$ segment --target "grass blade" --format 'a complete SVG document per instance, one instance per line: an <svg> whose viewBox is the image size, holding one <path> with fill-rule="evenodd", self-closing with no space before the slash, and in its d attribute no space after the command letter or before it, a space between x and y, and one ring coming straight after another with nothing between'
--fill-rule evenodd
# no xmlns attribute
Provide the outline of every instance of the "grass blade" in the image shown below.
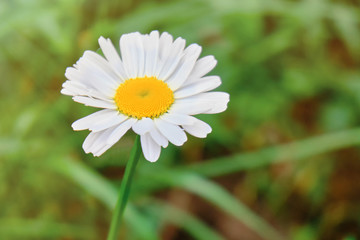
<svg viewBox="0 0 360 240"><path fill-rule="evenodd" d="M163 182L173 187L179 187L187 190L207 200L225 212L235 217L241 221L260 236L268 240L279 240L283 238L277 231L246 206L236 199L229 193L219 185L203 178L202 177L191 173L170 171L167 173L164 172L160 174L158 172L151 174L151 173L146 177Z"/></svg>
<svg viewBox="0 0 360 240"><path fill-rule="evenodd" d="M220 176L240 171L252 169L261 167L276 163L304 160L313 156L353 146L360 145L360 128L357 128L335 133L325 134L321 136L311 138L306 140L298 141L291 143L263 149L250 153L243 153L227 157L218 158L201 163L194 164L180 168L183 170L188 170L196 172L202 175L213 177L216 176Z"/></svg>
<svg viewBox="0 0 360 240"><path fill-rule="evenodd" d="M189 233L196 239L203 240L220 240L225 239L215 231L205 224L200 220L194 216L178 208L164 202L156 201L152 201L148 208L154 216L155 215L160 216L163 220L171 223L181 227Z"/></svg>

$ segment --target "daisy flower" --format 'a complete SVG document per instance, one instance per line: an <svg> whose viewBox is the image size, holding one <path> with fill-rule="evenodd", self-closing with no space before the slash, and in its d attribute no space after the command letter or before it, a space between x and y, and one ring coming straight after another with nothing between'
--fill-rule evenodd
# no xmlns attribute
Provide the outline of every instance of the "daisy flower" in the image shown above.
<svg viewBox="0 0 360 240"><path fill-rule="evenodd" d="M158 31L153 31L149 34L143 35L137 32L123 35L120 39L120 49L121 57L110 40L100 37L99 42L104 57L92 51L85 51L84 55L73 66L66 69L65 75L68 80L63 85L62 94L73 96L73 100L88 106L103 109L74 122L71 127L76 131L88 129L91 131L83 143L83 148L86 153L91 153L95 156L100 156L118 141L130 129L140 136L142 150L145 158L153 163L160 157L161 147L167 148L169 142L177 146L183 145L187 140L186 132L196 137L205 138L212 130L210 125L192 116L198 114L213 114L225 111L229 100L229 94L222 92L209 92L221 84L220 76L204 76L214 68L217 62L213 56L207 56L199 59L202 48L196 44L192 44L185 48L186 41L181 38L174 39L170 34L165 32L160 35Z"/></svg>

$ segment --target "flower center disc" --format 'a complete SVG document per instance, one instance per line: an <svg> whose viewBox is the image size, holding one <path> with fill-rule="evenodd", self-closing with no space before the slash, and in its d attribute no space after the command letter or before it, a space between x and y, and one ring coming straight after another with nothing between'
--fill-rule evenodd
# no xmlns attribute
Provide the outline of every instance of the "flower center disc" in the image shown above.
<svg viewBox="0 0 360 240"><path fill-rule="evenodd" d="M159 80L155 77L144 77L138 78L128 79L117 88L115 96L115 101L119 111L127 116L135 118L140 119L144 117L154 118L158 117L166 112L170 107L174 101L174 95L172 90L168 86L165 82Z"/></svg>

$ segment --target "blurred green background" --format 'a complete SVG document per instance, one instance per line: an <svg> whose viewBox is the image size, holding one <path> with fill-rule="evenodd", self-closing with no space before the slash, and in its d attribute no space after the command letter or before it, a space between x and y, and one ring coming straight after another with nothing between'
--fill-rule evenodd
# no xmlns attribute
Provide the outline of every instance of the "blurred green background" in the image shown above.
<svg viewBox="0 0 360 240"><path fill-rule="evenodd" d="M360 114L360 1L356 0L152 0L121 1L25 0L0 0L0 7L0 202L0 239L63 239L105 239L123 172L135 136L130 132L114 147L98 159L84 153L81 146L87 132L73 132L70 126L72 122L95 110L73 102L70 97L60 95L65 69L75 63L85 50L98 51L97 39L102 36L111 38L117 47L121 34L137 31L147 33L155 29L185 38L188 44L195 42L203 46L202 56L213 54L219 62L213 73L222 76L223 83L219 90L229 92L231 96L228 110L222 114L199 116L213 127L213 132L205 139L190 138L182 148L170 146L163 151L157 163L152 164L141 158L120 239L202 239L206 240L221 239L239 240L282 239L306 240L317 239L360 239Z"/></svg>

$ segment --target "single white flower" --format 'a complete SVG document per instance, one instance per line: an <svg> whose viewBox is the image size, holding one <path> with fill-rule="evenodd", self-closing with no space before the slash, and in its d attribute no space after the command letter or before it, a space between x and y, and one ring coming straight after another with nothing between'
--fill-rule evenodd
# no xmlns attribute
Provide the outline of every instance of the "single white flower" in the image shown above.
<svg viewBox="0 0 360 240"><path fill-rule="evenodd" d="M192 116L198 114L213 114L225 111L229 100L229 94L222 92L208 92L222 84L219 76L204 76L215 67L217 62L212 55L198 59L202 49L198 44L192 44L185 48L185 39L177 38L174 42L171 35L165 32L159 36L159 31L153 31L149 34L143 35L137 32L123 35L120 39L120 46L121 58L110 40L100 37L99 44L105 58L92 51L86 51L73 67L67 67L65 75L68 80L63 85L62 94L73 96L73 100L86 105L103 109L76 121L72 125L73 130L82 130L89 129L91 132L84 141L83 148L86 153L91 153L95 156L99 156L112 146L131 128L135 133L140 135L142 150L146 159L152 162L156 161L160 155L161 147L167 148L169 142L177 146L182 146L187 139L186 132L196 137L205 138L212 130L208 124Z"/></svg>

